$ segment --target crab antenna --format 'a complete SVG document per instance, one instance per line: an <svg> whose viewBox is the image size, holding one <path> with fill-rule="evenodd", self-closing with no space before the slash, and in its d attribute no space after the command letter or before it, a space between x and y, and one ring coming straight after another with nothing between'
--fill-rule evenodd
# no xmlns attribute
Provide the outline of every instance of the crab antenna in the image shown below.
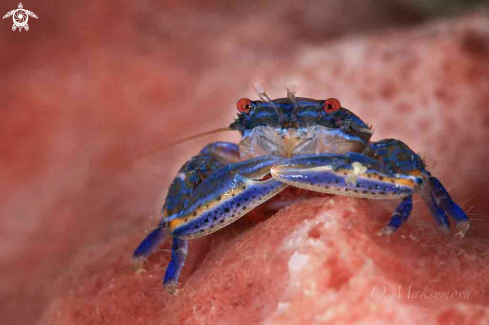
<svg viewBox="0 0 489 325"><path fill-rule="evenodd" d="M263 84L259 82L256 82L254 86L254 88L256 92L262 101L269 103L276 111L277 115L280 116L280 113L277 106L276 105L268 96L266 93L266 92L265 88Z"/></svg>
<svg viewBox="0 0 489 325"><path fill-rule="evenodd" d="M297 98L296 100L295 94L297 94L299 87L300 86L292 85L288 87L287 88L287 96L294 106L294 112L298 109Z"/></svg>
<svg viewBox="0 0 489 325"><path fill-rule="evenodd" d="M208 135L209 135L222 132L231 131L235 131L227 127L223 127L225 128L220 128L200 133L177 140L150 150L139 154L137 160L138 160L150 155L155 154L161 151L165 150L169 148L187 141L191 140Z"/></svg>
<svg viewBox="0 0 489 325"><path fill-rule="evenodd" d="M254 86L254 88L259 97L260 97L264 102L271 103L271 100L266 93L266 92L265 88L263 84L259 82L256 82Z"/></svg>
<svg viewBox="0 0 489 325"><path fill-rule="evenodd" d="M168 144L163 147L165 149L184 142L198 138L209 135L222 132L231 131L235 131L227 127L223 127L225 128L220 128L196 134L191 136L185 137L175 141Z"/></svg>

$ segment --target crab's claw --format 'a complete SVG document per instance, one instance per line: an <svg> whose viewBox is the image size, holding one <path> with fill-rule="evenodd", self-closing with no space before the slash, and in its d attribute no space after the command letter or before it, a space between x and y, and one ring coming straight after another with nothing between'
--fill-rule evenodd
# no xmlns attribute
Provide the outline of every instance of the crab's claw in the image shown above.
<svg viewBox="0 0 489 325"><path fill-rule="evenodd" d="M12 31L15 31L16 30L16 26L14 23L12 26Z"/></svg>
<svg viewBox="0 0 489 325"><path fill-rule="evenodd" d="M270 156L262 156L252 159L227 165L217 170L203 181L192 194L186 207L180 214L168 218L168 229L172 235L181 239L190 239L200 237L216 231L235 221L256 207L285 189L287 185L268 176L271 167L279 161L280 157Z"/></svg>
<svg viewBox="0 0 489 325"><path fill-rule="evenodd" d="M27 23L24 27L27 32L29 29L29 27Z"/></svg>

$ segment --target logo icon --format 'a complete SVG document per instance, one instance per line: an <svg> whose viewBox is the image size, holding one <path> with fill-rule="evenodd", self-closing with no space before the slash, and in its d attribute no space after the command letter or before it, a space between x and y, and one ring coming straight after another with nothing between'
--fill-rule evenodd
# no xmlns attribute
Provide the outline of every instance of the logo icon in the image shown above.
<svg viewBox="0 0 489 325"><path fill-rule="evenodd" d="M8 17L13 16L13 20L14 24L12 26L12 31L14 31L18 28L20 33L22 28L24 28L27 32L29 29L29 27L27 23L28 19L28 16L38 19L38 16L33 13L33 12L26 10L23 9L23 4L19 2L18 9L10 11L5 16L4 14L3 19L7 18Z"/></svg>

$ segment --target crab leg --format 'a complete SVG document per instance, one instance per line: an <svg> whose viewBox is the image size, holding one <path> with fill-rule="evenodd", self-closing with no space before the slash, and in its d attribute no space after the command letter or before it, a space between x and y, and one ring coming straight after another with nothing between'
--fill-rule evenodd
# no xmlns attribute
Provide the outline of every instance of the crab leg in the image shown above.
<svg viewBox="0 0 489 325"><path fill-rule="evenodd" d="M450 226L450 222L445 211L437 204L434 198L431 193L423 193L422 196L425 202L425 203L428 207L432 216L435 220L435 221L440 227L443 232L448 233L449 231Z"/></svg>
<svg viewBox="0 0 489 325"><path fill-rule="evenodd" d="M437 178L430 176L428 181L429 187L426 187L429 191L428 195L424 194L423 197L432 211L435 211L434 215L439 218L443 226L447 226L449 223L447 215L451 217L456 223L459 230L457 234L458 236L463 237L470 226L468 217L461 207L453 201L448 192Z"/></svg>
<svg viewBox="0 0 489 325"><path fill-rule="evenodd" d="M389 224L380 231L379 235L385 234L390 235L395 231L407 220L411 213L413 205L412 196L411 194L403 199L392 215Z"/></svg>
<svg viewBox="0 0 489 325"><path fill-rule="evenodd" d="M438 179L434 177L425 169L425 165L421 158L404 143L395 139L385 139L370 144L363 153L377 159L390 170L397 174L409 175L415 179L419 188L422 188L421 194L425 202L429 208L432 216L444 232L448 232L450 227L449 216L456 221L458 230L457 236L463 236L469 227L469 220L465 213L452 199L444 187Z"/></svg>
<svg viewBox="0 0 489 325"><path fill-rule="evenodd" d="M176 289L178 282L178 278L185 261L186 257L188 254L188 242L174 237L172 246L171 259L169 264L166 270L163 283L165 289L167 289L170 293L175 294L177 293Z"/></svg>
<svg viewBox="0 0 489 325"><path fill-rule="evenodd" d="M257 206L266 201L283 190L287 185L272 178L264 179L269 173L271 167L279 161L280 157L270 156L262 156L220 168L204 180L191 196L185 209L179 214L168 218L168 229L172 235L181 239L189 239L201 237L216 231L235 221Z"/></svg>
<svg viewBox="0 0 489 325"><path fill-rule="evenodd" d="M165 228L165 224L164 220L161 220L157 227L152 230L137 247L133 254L133 259L138 260L141 258L146 258L150 256L156 249L160 245L165 242L170 236L168 232Z"/></svg>

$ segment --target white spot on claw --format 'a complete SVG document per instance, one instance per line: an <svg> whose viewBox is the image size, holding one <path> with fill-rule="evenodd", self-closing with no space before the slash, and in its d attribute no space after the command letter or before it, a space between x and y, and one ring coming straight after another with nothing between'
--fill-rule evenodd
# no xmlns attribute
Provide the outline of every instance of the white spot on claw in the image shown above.
<svg viewBox="0 0 489 325"><path fill-rule="evenodd" d="M352 165L353 168L350 172L346 179L346 182L351 185L355 185L357 182L357 177L367 171L367 167L358 162L354 162Z"/></svg>
<svg viewBox="0 0 489 325"><path fill-rule="evenodd" d="M367 171L367 167L358 162L354 162L352 165L353 169L353 173L358 176L359 175Z"/></svg>

